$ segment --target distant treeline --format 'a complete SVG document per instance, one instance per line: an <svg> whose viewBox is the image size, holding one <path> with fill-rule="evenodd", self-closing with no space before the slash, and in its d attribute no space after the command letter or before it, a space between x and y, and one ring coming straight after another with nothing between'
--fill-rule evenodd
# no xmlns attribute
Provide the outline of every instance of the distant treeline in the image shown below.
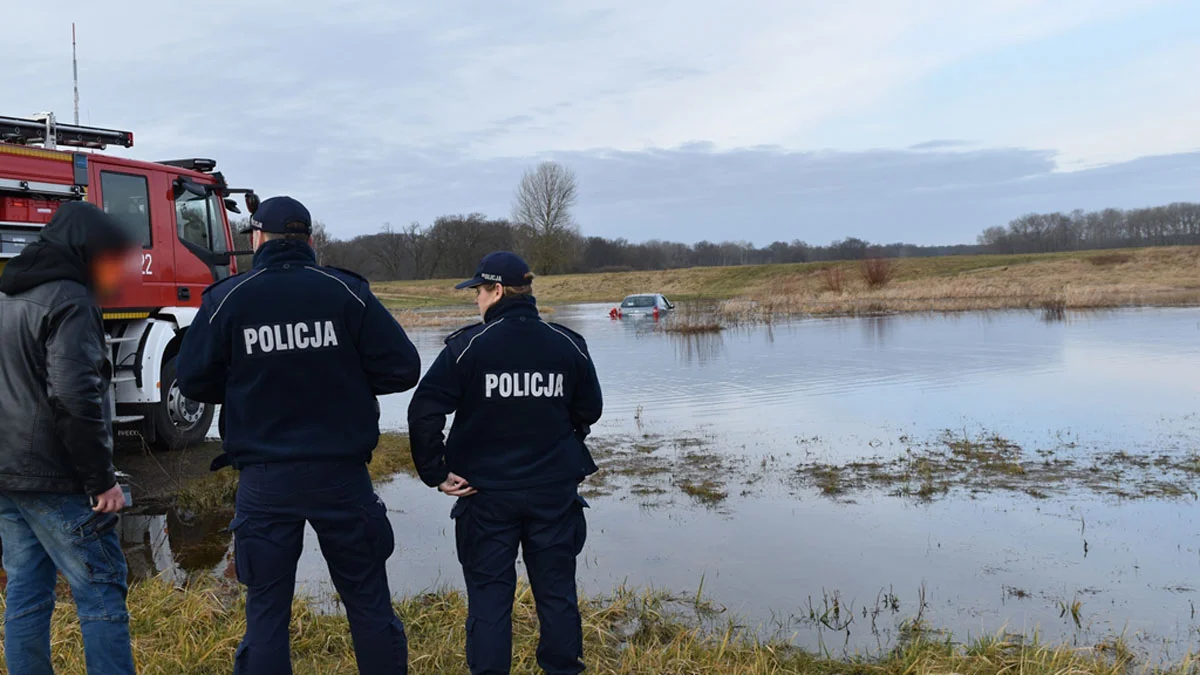
<svg viewBox="0 0 1200 675"><path fill-rule="evenodd" d="M923 246L902 243L876 244L852 237L823 246L809 244L801 240L779 241L763 247L735 241L688 244L655 240L638 243L617 239L571 234L560 241L554 269L535 270L541 273L653 270L706 266L722 266L864 259L877 257L896 258L992 253L1033 253L1144 246L1200 245L1200 203L1176 203L1165 206L1130 210L1075 211L1068 213L1029 214L1015 219L1006 226L988 227L973 245ZM385 226L381 232L345 240L328 238L322 230L316 241L323 263L352 269L374 280L394 280L469 277L481 256L496 249L527 253L534 244L525 230L504 219L492 219L482 214L442 216L425 228L415 223L398 230Z"/></svg>
<svg viewBox="0 0 1200 675"><path fill-rule="evenodd" d="M1015 219L1006 227L990 227L980 235L978 241L985 251L1000 253L1032 253L1114 248L1200 244L1200 203L1174 203L1164 206L1129 210L1109 209L1088 212L1076 210L1069 213L1029 214Z"/></svg>

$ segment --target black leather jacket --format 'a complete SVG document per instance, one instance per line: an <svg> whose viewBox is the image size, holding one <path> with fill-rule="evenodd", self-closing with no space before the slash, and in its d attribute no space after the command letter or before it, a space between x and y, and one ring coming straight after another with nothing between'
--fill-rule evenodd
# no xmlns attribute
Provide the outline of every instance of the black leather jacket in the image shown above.
<svg viewBox="0 0 1200 675"><path fill-rule="evenodd" d="M91 258L102 249L120 246L122 238L110 228L120 227L92 205L80 202L63 205L38 240L7 265L0 280L0 491L34 491L98 495L116 484L112 460L113 445L110 406L111 367L107 358L101 312L89 290L87 271Z"/></svg>

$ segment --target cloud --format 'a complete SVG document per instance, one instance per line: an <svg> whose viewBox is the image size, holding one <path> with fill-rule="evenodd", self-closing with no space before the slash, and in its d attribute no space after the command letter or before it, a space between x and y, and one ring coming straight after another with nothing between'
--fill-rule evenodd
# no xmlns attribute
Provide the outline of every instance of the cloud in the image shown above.
<svg viewBox="0 0 1200 675"><path fill-rule="evenodd" d="M911 145L907 148L910 150L940 150L957 148L970 145L969 141L953 139L933 139L928 141Z"/></svg>
<svg viewBox="0 0 1200 675"><path fill-rule="evenodd" d="M853 0L837 3L584 0L568 3L394 2L390 0L335 0L301 8L283 0L211 0L198 12L165 12L151 0L126 0L118 13L106 5L47 0L34 12L5 15L2 115L53 109L70 118L69 20L79 23L83 122L134 130L137 157L212 156L234 183L306 198L339 235L372 231L382 224L476 210L505 215L520 172L543 157L561 158L581 177L580 221L588 232L642 238L830 239L847 234L932 243L971 240L978 229L1035 208L1140 204L1184 194L1160 157L1129 162L1144 154L1168 156L1200 147L1190 116L1198 90L1173 76L1172 64L1194 64L1198 52L1175 33L1150 28L1188 24L1168 15L1195 11L1183 0L991 0L986 2ZM1085 69L1017 96L993 83L1030 79L1049 69L1012 59L1035 48L1046 64L1063 55L1055 42L1080 39L1088 50L1118 51L1128 41L1086 38L1137 19L1163 44L1115 64L1110 87ZM1051 84L1079 80L1080 85L1058 96ZM1194 177L1193 155L1182 154L1183 175ZM1072 179L1053 177L1064 168L1089 168ZM46 32L47 16L61 18L61 34Z"/></svg>
<svg viewBox="0 0 1200 675"><path fill-rule="evenodd" d="M440 214L478 212L507 217L513 192L523 171L539 159L559 160L577 172L581 199L575 214L585 234L642 240L656 238L685 241L737 239L763 244L779 239L824 243L850 235L880 242L906 241L923 244L970 243L987 226L1002 224L1019 214L1034 211L1136 207L1191 199L1200 180L1200 153L1159 156L1069 173L1057 172L1053 152L1021 149L823 152L795 152L774 148L720 151L703 144L643 151L601 150L552 153L537 158L520 157L444 162L417 154L364 156L334 184L324 180L322 171L309 171L279 178L297 196L308 201L336 235L344 237L377 231L383 222L431 221ZM273 164L304 166L308 153L299 148L271 157ZM241 156L239 163L258 160ZM390 177L381 187L380 175Z"/></svg>

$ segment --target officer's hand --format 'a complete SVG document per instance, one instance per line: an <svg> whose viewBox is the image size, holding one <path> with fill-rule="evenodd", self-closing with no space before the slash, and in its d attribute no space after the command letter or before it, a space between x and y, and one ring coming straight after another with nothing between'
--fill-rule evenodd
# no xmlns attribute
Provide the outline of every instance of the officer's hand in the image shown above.
<svg viewBox="0 0 1200 675"><path fill-rule="evenodd" d="M438 486L439 490L446 495L454 497L464 497L476 494L477 490L470 486L468 482L463 478L451 472L448 475L445 481Z"/></svg>
<svg viewBox="0 0 1200 675"><path fill-rule="evenodd" d="M101 513L114 513L124 508L126 501L121 487L118 483L105 492L95 497L95 504L93 511Z"/></svg>

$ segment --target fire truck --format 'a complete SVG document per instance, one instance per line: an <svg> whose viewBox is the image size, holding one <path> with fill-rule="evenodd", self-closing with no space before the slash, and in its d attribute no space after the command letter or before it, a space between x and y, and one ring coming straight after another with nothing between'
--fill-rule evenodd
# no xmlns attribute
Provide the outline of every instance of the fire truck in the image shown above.
<svg viewBox="0 0 1200 675"><path fill-rule="evenodd" d="M213 406L186 399L176 383L176 358L181 341L196 315L205 286L237 272L236 256L250 252L235 250L227 213L242 213L232 195L241 193L250 214L257 208L258 198L252 190L231 188L212 159L198 158L148 162L101 154L108 146L133 147L132 132L59 124L51 113L28 117L0 117L0 268L33 240L63 202L86 199L112 215L141 242L140 276L102 309L113 369L114 428L119 437L139 436L153 447L174 450L203 441L213 423Z"/></svg>

